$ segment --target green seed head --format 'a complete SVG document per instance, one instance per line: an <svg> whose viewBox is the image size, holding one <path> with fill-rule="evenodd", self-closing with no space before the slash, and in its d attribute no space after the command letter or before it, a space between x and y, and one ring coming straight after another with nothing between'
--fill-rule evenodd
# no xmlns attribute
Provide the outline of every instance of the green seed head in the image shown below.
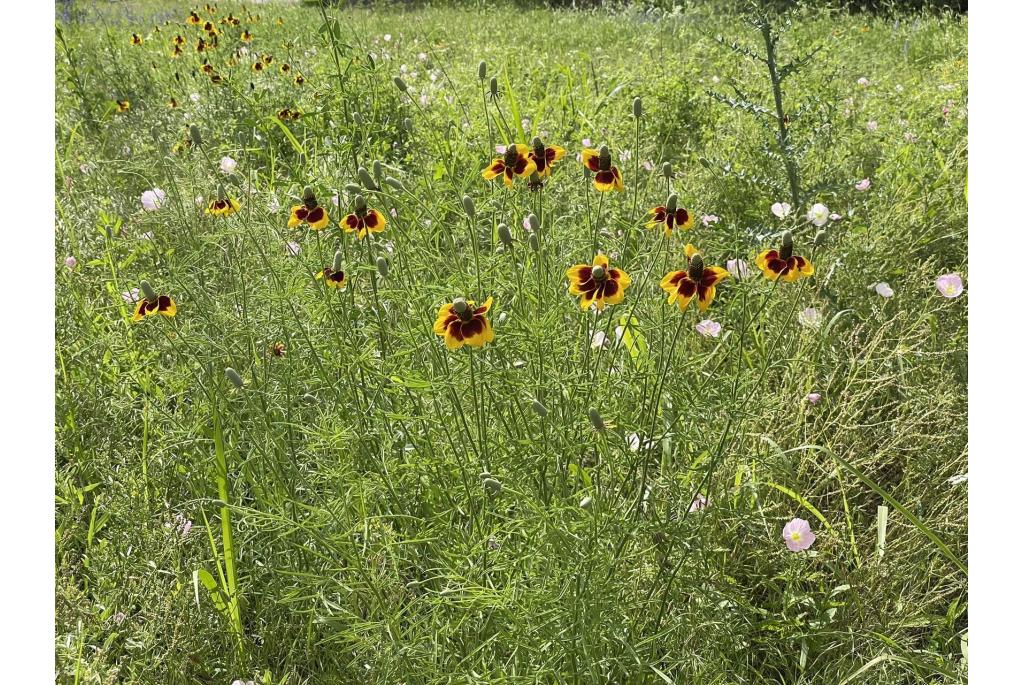
<svg viewBox="0 0 1024 685"><path fill-rule="evenodd" d="M611 160L610 151L607 145L602 145L599 150L599 166L600 170L609 170L611 166Z"/></svg>
<svg viewBox="0 0 1024 685"><path fill-rule="evenodd" d="M592 276L595 281L601 281L605 279L606 273L605 268L599 265L592 267Z"/></svg>
<svg viewBox="0 0 1024 685"><path fill-rule="evenodd" d="M458 297L453 302L453 309L457 314L461 315L465 314L468 310L468 302L464 298Z"/></svg>
<svg viewBox="0 0 1024 685"><path fill-rule="evenodd" d="M639 119L642 115L643 109L642 105L642 101L640 97L634 97L632 104L632 111L634 118Z"/></svg>
<svg viewBox="0 0 1024 685"><path fill-rule="evenodd" d="M669 214L676 212L678 205L678 196L675 192L669 195L666 204L666 209Z"/></svg>
<svg viewBox="0 0 1024 685"><path fill-rule="evenodd" d="M783 260L787 260L792 256L793 250L793 239L791 231L785 231L782 236L782 244L780 252L780 256Z"/></svg>
<svg viewBox="0 0 1024 685"><path fill-rule="evenodd" d="M535 232L540 229L540 222L538 218L534 213L530 213L527 218L527 221L529 225L531 230Z"/></svg>
<svg viewBox="0 0 1024 685"><path fill-rule="evenodd" d="M498 226L497 230L499 238L502 244L510 247L513 243L513 239L508 226L502 223Z"/></svg>
<svg viewBox="0 0 1024 685"><path fill-rule="evenodd" d="M376 190L377 186L375 181L370 175L368 170L364 167L360 166L357 170L357 175L363 187L369 190Z"/></svg>
<svg viewBox="0 0 1024 685"><path fill-rule="evenodd" d="M351 183L345 184L345 191L351 194L359 194L362 189L357 184Z"/></svg>
<svg viewBox="0 0 1024 685"><path fill-rule="evenodd" d="M462 199L463 207L468 217L472 220L475 216L475 205L471 197L465 194Z"/></svg>
<svg viewBox="0 0 1024 685"><path fill-rule="evenodd" d="M367 206L366 201L363 195L357 194L354 200L355 208L361 212L366 210Z"/></svg>
<svg viewBox="0 0 1024 685"><path fill-rule="evenodd" d="M537 234L531 233L528 240L529 245L532 250L536 252L540 251L540 243Z"/></svg>
<svg viewBox="0 0 1024 685"><path fill-rule="evenodd" d="M688 270L688 274L691 280L697 283L699 283L703 276L704 268L704 264L703 259L700 254L694 254L690 259Z"/></svg>
<svg viewBox="0 0 1024 685"><path fill-rule="evenodd" d="M382 278L387 278L389 271L389 265L386 259L382 256L376 259L376 264L378 272Z"/></svg>
<svg viewBox="0 0 1024 685"><path fill-rule="evenodd" d="M201 146L203 142L202 137L200 130L198 126L194 124L191 124L188 129L189 138L192 144L197 147Z"/></svg>
<svg viewBox="0 0 1024 685"><path fill-rule="evenodd" d="M343 257L343 253L340 251L336 251L333 258L332 267L332 271L337 272L342 271Z"/></svg>
<svg viewBox="0 0 1024 685"><path fill-rule="evenodd" d="M478 66L478 77L482 82L487 76L487 65L485 61L481 60Z"/></svg>
<svg viewBox="0 0 1024 685"><path fill-rule="evenodd" d="M146 300L151 303L158 301L158 295L151 285L146 279L140 282L140 287L144 295Z"/></svg>
<svg viewBox="0 0 1024 685"><path fill-rule="evenodd" d="M606 429L605 423L600 413L594 408L592 407L588 409L588 417L593 426L597 431L602 432Z"/></svg>
<svg viewBox="0 0 1024 685"><path fill-rule="evenodd" d="M397 88L403 93L407 92L408 87L405 81L399 76L394 76L394 82Z"/></svg>
<svg viewBox="0 0 1024 685"><path fill-rule="evenodd" d="M403 184L398 179L389 176L385 178L385 183L400 191L404 190Z"/></svg>
<svg viewBox="0 0 1024 685"><path fill-rule="evenodd" d="M312 188L308 185L304 187L302 198L304 205L309 209L313 209L317 207L317 202L315 194Z"/></svg>
<svg viewBox="0 0 1024 685"><path fill-rule="evenodd" d="M237 388L242 388L244 384L242 377L231 367L227 367L225 370L225 375L228 380Z"/></svg>
<svg viewBox="0 0 1024 685"><path fill-rule="evenodd" d="M382 175L383 169L382 163L378 160L374 160L372 167L374 179L379 181Z"/></svg>
<svg viewBox="0 0 1024 685"><path fill-rule="evenodd" d="M665 162L662 167L662 174L667 178L671 178L673 174L672 166L670 162Z"/></svg>
<svg viewBox="0 0 1024 685"><path fill-rule="evenodd" d="M498 98L498 85L496 77L491 77L489 84L490 95L494 98Z"/></svg>

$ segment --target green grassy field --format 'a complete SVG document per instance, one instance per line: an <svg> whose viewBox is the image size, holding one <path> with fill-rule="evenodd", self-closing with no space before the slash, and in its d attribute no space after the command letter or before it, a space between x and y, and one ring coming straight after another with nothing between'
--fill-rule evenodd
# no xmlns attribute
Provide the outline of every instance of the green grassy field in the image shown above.
<svg viewBox="0 0 1024 685"><path fill-rule="evenodd" d="M716 5L673 12L635 8L579 12L497 7L338 9L275 3L196 10L220 35L186 23L191 6L139 2L58 9L56 121L56 654L58 683L245 683L966 683L967 639L967 296L943 297L935 279L955 271L967 281L967 20L955 15L850 15L811 6L770 17L786 149L757 18ZM483 179L497 147L536 138L567 150L546 178ZM696 246L706 267L731 267L708 310L673 305L659 284L670 271L693 272L686 245ZM493 302L486 314L494 341L452 350L433 329L439 309L459 298ZM601 309L582 309L565 273L601 253L633 282ZM792 282L766 279L754 259L789 233L815 273ZM606 144L623 191L600 192L576 156ZM645 221L673 193L694 224L668 235ZM287 226L308 185L331 221L323 230ZM387 221L365 239L338 226L360 201ZM782 529L793 518L806 519L817 538L807 550L789 551ZM169 295L177 312L132 318L154 295ZM222 217L205 211L219 198L238 201L238 211ZM325 287L324 267L345 273L344 288ZM806 214L816 202L828 206L818 226ZM770 209L782 201L793 206L783 219Z"/></svg>

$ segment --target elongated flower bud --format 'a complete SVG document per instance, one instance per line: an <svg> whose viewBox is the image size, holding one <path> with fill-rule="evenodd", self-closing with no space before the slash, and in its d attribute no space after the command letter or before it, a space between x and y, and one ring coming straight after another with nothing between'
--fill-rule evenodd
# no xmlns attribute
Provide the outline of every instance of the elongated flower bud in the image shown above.
<svg viewBox="0 0 1024 685"><path fill-rule="evenodd" d="M400 191L404 190L403 184L398 179L389 176L385 178L385 183Z"/></svg>
<svg viewBox="0 0 1024 685"><path fill-rule="evenodd" d="M700 284L704 271L704 264L703 259L700 254L694 254L690 259L688 270L689 278L696 283Z"/></svg>
<svg viewBox="0 0 1024 685"><path fill-rule="evenodd" d="M333 271L337 272L342 270L343 258L343 253L340 251L336 251L333 258L332 267Z"/></svg>
<svg viewBox="0 0 1024 685"><path fill-rule="evenodd" d="M357 170L357 175L364 188L371 190L378 190L377 185L373 178L370 175L368 170L364 167L360 166Z"/></svg>
<svg viewBox="0 0 1024 685"><path fill-rule="evenodd" d="M678 205L678 196L675 192L669 195L666 204L667 213L672 214L676 212Z"/></svg>
<svg viewBox="0 0 1024 685"><path fill-rule="evenodd" d="M463 298L459 297L454 300L452 307L454 311L458 314L465 314L468 310L468 305L467 301Z"/></svg>
<svg viewBox="0 0 1024 685"><path fill-rule="evenodd" d="M534 213L530 213L527 217L527 222L532 232L537 232L540 228L540 222L538 218Z"/></svg>
<svg viewBox="0 0 1024 685"><path fill-rule="evenodd" d="M496 77L491 77L489 85L490 95L494 98L498 98L498 85Z"/></svg>
<svg viewBox="0 0 1024 685"><path fill-rule="evenodd" d="M345 191L351 194L356 194L360 193L362 189L359 185L353 183L349 183L345 185Z"/></svg>
<svg viewBox="0 0 1024 685"><path fill-rule="evenodd" d="M389 265L386 259L382 256L376 259L376 264L378 272L382 278L387 278L389 271Z"/></svg>
<svg viewBox="0 0 1024 685"><path fill-rule="evenodd" d="M199 128L196 124L191 124L188 129L189 138L192 144L197 147L201 146L203 142L201 133Z"/></svg>
<svg viewBox="0 0 1024 685"><path fill-rule="evenodd" d="M588 409L588 417L593 426L597 431L602 432L606 429L605 423L600 413L594 408L592 407Z"/></svg>
<svg viewBox="0 0 1024 685"><path fill-rule="evenodd" d="M373 176L379 187L379 185L383 170L383 164L378 160L374 160L372 166L373 172Z"/></svg>
<svg viewBox="0 0 1024 685"><path fill-rule="evenodd" d="M532 407L535 413L542 418L547 417L548 411L544 404L539 401L538 399L534 399L532 403Z"/></svg>
<svg viewBox="0 0 1024 685"><path fill-rule="evenodd" d="M244 384L243 378L239 375L237 371L230 367L225 368L225 375L228 380L237 388L242 388Z"/></svg>
<svg viewBox="0 0 1024 685"><path fill-rule="evenodd" d="M403 93L407 92L408 87L405 81L399 76L395 76L393 80L397 88Z"/></svg>
<svg viewBox="0 0 1024 685"><path fill-rule="evenodd" d="M640 97L634 97L632 104L632 109L633 117L639 119L642 115L643 108L642 105L642 101Z"/></svg>
<svg viewBox="0 0 1024 685"><path fill-rule="evenodd" d="M313 189L308 185L304 187L302 198L304 205L309 209L313 209L317 207L317 200Z"/></svg>
<svg viewBox="0 0 1024 685"><path fill-rule="evenodd" d="M540 243L537 234L533 233L529 237L528 242L531 249L537 253L540 249Z"/></svg>
<svg viewBox="0 0 1024 685"><path fill-rule="evenodd" d="M366 201L363 195L357 194L354 199L354 204L356 209L361 212L365 210L367 206Z"/></svg>
<svg viewBox="0 0 1024 685"><path fill-rule="evenodd" d="M310 393L305 393L307 394L302 395L301 399L306 403L312 405L317 404L318 400L316 396Z"/></svg>
<svg viewBox="0 0 1024 685"><path fill-rule="evenodd" d="M670 162L665 162L662 167L662 174L667 178L671 178L673 174L672 166Z"/></svg>
<svg viewBox="0 0 1024 685"><path fill-rule="evenodd" d="M487 66L485 60L480 60L478 67L478 78L482 81L486 79L487 71Z"/></svg>
<svg viewBox="0 0 1024 685"><path fill-rule="evenodd" d="M611 168L611 158L610 151L607 145L601 145L599 152L599 169L606 171Z"/></svg>
<svg viewBox="0 0 1024 685"><path fill-rule="evenodd" d="M465 194L462 199L463 207L468 217L472 220L475 216L475 205L471 197Z"/></svg>
<svg viewBox="0 0 1024 685"><path fill-rule="evenodd" d="M140 287L144 295L145 299L149 302L156 302L158 299L158 295L151 285L146 279L140 282Z"/></svg>
<svg viewBox="0 0 1024 685"><path fill-rule="evenodd" d="M353 112L352 116L354 123L361 126L364 121L362 115L358 112Z"/></svg>
<svg viewBox="0 0 1024 685"><path fill-rule="evenodd" d="M779 257L784 260L788 260L792 256L793 250L793 239L791 231L785 231L782 236L782 244Z"/></svg>
<svg viewBox="0 0 1024 685"><path fill-rule="evenodd" d="M502 489L502 485L500 481L492 477L483 479L483 485L488 494L492 496L495 496L501 493Z"/></svg>
<svg viewBox="0 0 1024 685"><path fill-rule="evenodd" d="M499 238L502 244L511 247L513 243L512 235L509 230L508 226L502 223L498 226L497 230Z"/></svg>

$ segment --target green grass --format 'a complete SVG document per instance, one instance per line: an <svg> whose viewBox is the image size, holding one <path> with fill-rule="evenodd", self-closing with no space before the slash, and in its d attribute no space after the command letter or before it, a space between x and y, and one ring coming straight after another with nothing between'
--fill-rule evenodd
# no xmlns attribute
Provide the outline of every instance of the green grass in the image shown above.
<svg viewBox="0 0 1024 685"><path fill-rule="evenodd" d="M855 16L810 7L778 19L780 65L821 49L781 85L802 197L788 220L771 215L771 203L792 200L767 69L728 46L764 53L760 32L737 13L698 7L675 14L634 9L575 12L508 7L329 9L289 4L253 5L263 20L251 25L238 5L218 4L244 21L224 32L208 59L225 78L218 86L202 73L186 8L140 2L76 9L57 41L56 659L59 682L230 683L237 678L265 683L372 682L965 683L967 486L949 479L966 471L967 297L947 301L933 287L940 273L966 273L966 19L948 15ZM709 265L744 258L753 276L726 279L707 314L669 306L657 284L668 270L686 268L685 243L697 244ZM498 143L527 142L535 134L570 151L541 193L480 178ZM584 313L567 291L566 268L592 259L594 243L634 280L622 304ZM494 343L451 353L430 330L439 306L459 297L493 298ZM817 269L813 278L772 286L752 263L787 228ZM625 193L598 194L575 159L585 138L608 144L625 180ZM354 201L353 183L389 219L386 231L361 242L336 226ZM693 232L646 230L643 216L672 190L698 218ZM177 316L130 322L134 305L121 296L144 280L176 300ZM287 215L309 184L333 220L323 232L286 229ZM819 538L807 553L788 552L780 531L793 516L808 519ZM227 64L246 26L256 35L248 49L275 55L271 70L254 75L251 54ZM220 187L242 204L233 217L211 218L194 200L216 198ZM819 239L803 215L815 201L842 215ZM315 276L339 251L347 289L327 290ZM398 183L367 190L356 169L376 162ZM138 196L156 186L168 194L159 211L143 212ZM796 315L808 306L823 312L821 329L800 326ZM721 338L702 337L693 326L706 317L723 324ZM482 59L499 87L496 102L476 73ZM189 36L182 58L167 56L175 33ZM277 70L283 61L307 77L301 88ZM273 115L285 106L302 110L299 121L278 122ZM533 245L522 223L530 212L540 218ZM711 502L700 512L687 511L697 491ZM239 163L230 176L217 168L223 155ZM871 287L882 280L896 292L884 300ZM515 238L510 249L498 239L502 222ZM194 123L203 144L182 145Z"/></svg>

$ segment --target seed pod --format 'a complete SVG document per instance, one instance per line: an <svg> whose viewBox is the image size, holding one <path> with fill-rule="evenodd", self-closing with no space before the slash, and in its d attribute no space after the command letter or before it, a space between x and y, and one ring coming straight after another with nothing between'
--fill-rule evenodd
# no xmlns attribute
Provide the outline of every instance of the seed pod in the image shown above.
<svg viewBox="0 0 1024 685"><path fill-rule="evenodd" d="M242 377L231 367L227 367L225 370L225 375L228 380L237 388L242 388L244 384Z"/></svg>
<svg viewBox="0 0 1024 685"><path fill-rule="evenodd" d="M672 166L670 162L665 162L662 167L662 174L667 178L671 178L673 173Z"/></svg>
<svg viewBox="0 0 1024 685"><path fill-rule="evenodd" d="M678 205L678 196L675 192L669 195L669 196L666 202L666 207L668 214L672 214L676 212Z"/></svg>
<svg viewBox="0 0 1024 685"><path fill-rule="evenodd" d="M497 231L499 239L503 245L511 247L513 243L513 239L508 227L503 223L498 225Z"/></svg>
<svg viewBox="0 0 1024 685"><path fill-rule="evenodd" d="M360 166L357 170L357 175L364 188L371 190L377 190L378 188L374 180L370 175L368 170L364 167Z"/></svg>
<svg viewBox="0 0 1024 685"><path fill-rule="evenodd" d="M815 235L813 243L815 247L821 247L825 245L827 241L827 232L824 230L819 230Z"/></svg>
<svg viewBox="0 0 1024 685"><path fill-rule="evenodd" d="M542 418L547 417L548 411L544 404L539 401L538 399L534 399L532 403L532 407L535 413Z"/></svg>
<svg viewBox="0 0 1024 685"><path fill-rule="evenodd" d="M610 151L607 145L602 145L599 150L599 169L605 171L609 170L611 167L611 158Z"/></svg>
<svg viewBox="0 0 1024 685"><path fill-rule="evenodd" d="M537 253L540 249L540 243L537 234L533 233L529 237L528 243L531 249Z"/></svg>
<svg viewBox="0 0 1024 685"><path fill-rule="evenodd" d="M642 101L640 97L634 97L632 104L632 112L634 118L639 119L642 115Z"/></svg>
<svg viewBox="0 0 1024 685"><path fill-rule="evenodd" d="M158 299L158 295L151 285L146 279L140 282L140 287L144 295L145 299L149 302L156 302Z"/></svg>
<svg viewBox="0 0 1024 685"><path fill-rule="evenodd" d="M600 413L594 408L592 407L588 409L588 416L590 421L595 429L600 432L604 432L606 428L605 423Z"/></svg>
<svg viewBox="0 0 1024 685"><path fill-rule="evenodd" d="M579 506L584 510L588 510L592 507L593 500L591 496L585 496L580 502Z"/></svg>
<svg viewBox="0 0 1024 685"><path fill-rule="evenodd" d="M201 146L203 142L201 133L199 128L196 124L191 124L188 129L189 138L192 144L197 147Z"/></svg>
<svg viewBox="0 0 1024 685"><path fill-rule="evenodd" d="M485 60L480 60L478 67L478 78L482 81L486 78L487 70L487 66Z"/></svg>
<svg viewBox="0 0 1024 685"><path fill-rule="evenodd" d="M395 76L393 80L397 88L403 93L407 92L408 87L405 81L399 76Z"/></svg>
<svg viewBox="0 0 1024 685"><path fill-rule="evenodd" d="M378 272L382 278L387 278L389 271L389 265L386 259L382 256L376 259L376 264Z"/></svg>
<svg viewBox="0 0 1024 685"><path fill-rule="evenodd" d="M366 201L363 195L357 194L354 199L354 203L356 210L361 212L365 210L367 206Z"/></svg>
<svg viewBox="0 0 1024 685"><path fill-rule="evenodd" d="M303 188L302 200L308 209L316 208L317 202L315 194L312 188L308 185Z"/></svg>
<svg viewBox="0 0 1024 685"><path fill-rule="evenodd" d="M468 309L468 303L464 298L460 297L454 300L452 306L454 311L458 314L462 314L466 313Z"/></svg>
<svg viewBox="0 0 1024 685"><path fill-rule="evenodd" d="M463 207L468 217L472 220L475 216L475 205L472 199L468 195L464 195L462 199Z"/></svg>
<svg viewBox="0 0 1024 685"><path fill-rule="evenodd" d="M364 121L362 115L358 112L353 112L352 117L354 122L358 125L362 125Z"/></svg>
<svg viewBox="0 0 1024 685"><path fill-rule="evenodd" d="M531 231L536 232L540 229L540 222L538 218L534 213L530 213L527 217L527 222L530 227Z"/></svg>
<svg viewBox="0 0 1024 685"><path fill-rule="evenodd" d="M498 98L498 85L496 77L491 77L489 85L490 93L493 98Z"/></svg>
<svg viewBox="0 0 1024 685"><path fill-rule="evenodd" d="M340 250L335 252L333 259L332 266L333 271L337 272L342 270L343 258L343 254Z"/></svg>

